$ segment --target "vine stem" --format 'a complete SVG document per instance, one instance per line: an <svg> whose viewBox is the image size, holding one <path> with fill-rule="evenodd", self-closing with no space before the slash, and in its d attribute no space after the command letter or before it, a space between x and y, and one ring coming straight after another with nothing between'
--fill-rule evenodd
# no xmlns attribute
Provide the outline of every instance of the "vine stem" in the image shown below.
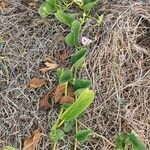
<svg viewBox="0 0 150 150"><path fill-rule="evenodd" d="M64 122L63 120L59 125L60 118L64 110L65 109L61 108L58 118L56 122L53 126L52 128L52 132L56 133L54 132L56 132L56 128L59 128ZM66 82L65 85L65 96L67 96L68 82ZM57 144L57 142L54 142L53 146L53 150L56 150Z"/></svg>
<svg viewBox="0 0 150 150"><path fill-rule="evenodd" d="M77 148L77 138L75 138L75 141L74 150L78 149ZM78 130L77 118L75 119L76 129L76 134Z"/></svg>
<svg viewBox="0 0 150 150"><path fill-rule="evenodd" d="M53 146L53 150L56 150L57 145L56 141Z"/></svg>
<svg viewBox="0 0 150 150"><path fill-rule="evenodd" d="M67 96L68 83L67 81L65 84L65 96Z"/></svg>

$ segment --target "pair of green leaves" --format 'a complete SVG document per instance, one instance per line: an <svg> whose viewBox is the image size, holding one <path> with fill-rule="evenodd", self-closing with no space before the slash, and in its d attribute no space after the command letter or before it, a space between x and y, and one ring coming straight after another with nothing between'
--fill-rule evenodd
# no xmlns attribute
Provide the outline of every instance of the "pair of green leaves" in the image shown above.
<svg viewBox="0 0 150 150"><path fill-rule="evenodd" d="M132 146L132 149L135 150L146 150L146 146L139 140L135 134L131 132L130 134L126 133L124 133L117 135L116 140L116 150L125 150L126 146L129 144L133 145Z"/></svg>
<svg viewBox="0 0 150 150"><path fill-rule="evenodd" d="M40 15L41 16L45 18L46 17L50 15L51 14L55 13L59 8L59 1L57 0L47 0L46 2L41 5L38 11L38 12Z"/></svg>
<svg viewBox="0 0 150 150"><path fill-rule="evenodd" d="M90 12L90 11L95 4L96 4L98 0L73 0L74 2L75 3L82 9L86 12Z"/></svg>
<svg viewBox="0 0 150 150"><path fill-rule="evenodd" d="M65 135L64 131L60 129L56 129L56 130L51 132L50 134L50 138L54 143L58 141L59 140L63 140L65 136Z"/></svg>
<svg viewBox="0 0 150 150"><path fill-rule="evenodd" d="M82 67L83 66L83 62L88 51L87 48L82 48L74 54L71 58L71 63L73 67L78 68Z"/></svg>
<svg viewBox="0 0 150 150"><path fill-rule="evenodd" d="M59 129L55 129L57 130L55 132L51 132L50 134L50 138L53 142L57 142L59 140L64 140L65 134L66 133L73 130L75 122L73 121L69 121L64 124L64 128L63 130ZM76 133L75 137L79 142L83 142L87 141L92 132L90 130L86 129L82 130L80 130ZM11 149L5 149L7 150L11 150ZM13 148L12 150L15 150Z"/></svg>
<svg viewBox="0 0 150 150"><path fill-rule="evenodd" d="M90 11L98 1L99 0L84 0L84 6L81 8L86 12L90 12Z"/></svg>
<svg viewBox="0 0 150 150"><path fill-rule="evenodd" d="M83 129L85 130L80 130L76 133L75 137L79 142L83 142L87 141L89 136L91 135L91 131L87 129Z"/></svg>
<svg viewBox="0 0 150 150"><path fill-rule="evenodd" d="M59 79L59 83L61 84L65 84L67 82L72 79L72 71L68 69L58 69L57 71L57 75Z"/></svg>
<svg viewBox="0 0 150 150"><path fill-rule="evenodd" d="M55 15L58 20L66 25L69 25L67 26L71 27L71 31L65 38L65 42L70 46L79 46L79 42L80 34L81 27L80 22L76 20L72 17L71 16L71 15L65 13L61 10L58 10L56 14L55 12Z"/></svg>
<svg viewBox="0 0 150 150"><path fill-rule="evenodd" d="M81 48L78 52L71 57L71 63L73 67L78 68L82 66L83 64L83 62L87 53L87 49L85 48ZM67 82L72 79L72 71L68 69L58 69L57 71L57 75L59 79L59 83L62 84L66 83ZM81 81L76 80L75 89L76 91L78 88L80 83L79 82ZM83 80L83 85L87 84L86 83L86 81L84 82Z"/></svg>
<svg viewBox="0 0 150 150"><path fill-rule="evenodd" d="M79 41L80 35L80 30L81 26L79 21L75 20L72 22L71 28L71 32L65 37L65 42L70 46L77 46L78 48L80 41L79 43L80 39Z"/></svg>
<svg viewBox="0 0 150 150"><path fill-rule="evenodd" d="M71 31L65 38L65 42L70 46L79 46L80 31L81 27L80 22L76 20L72 17L71 16L71 15L65 13L61 10L58 10L57 9L58 9L57 4L56 6L57 1L55 0L53 0L49 2L46 2L41 6L39 10L39 14L44 17L46 17L50 14L56 11L58 11L55 14L56 18L61 22L70 27L71 27Z"/></svg>

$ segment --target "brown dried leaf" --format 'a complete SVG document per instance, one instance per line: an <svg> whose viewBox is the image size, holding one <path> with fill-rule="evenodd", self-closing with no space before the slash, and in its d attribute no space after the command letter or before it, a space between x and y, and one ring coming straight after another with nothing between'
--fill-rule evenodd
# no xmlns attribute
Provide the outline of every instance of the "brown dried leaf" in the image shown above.
<svg viewBox="0 0 150 150"><path fill-rule="evenodd" d="M44 61L46 66L47 67L44 67L38 70L44 73L50 70L56 69L58 67L58 63L57 65L54 61L46 60L48 61Z"/></svg>
<svg viewBox="0 0 150 150"><path fill-rule="evenodd" d="M72 86L70 85L69 84L67 91L68 89L67 94L68 96L73 97L74 97L74 91Z"/></svg>
<svg viewBox="0 0 150 150"><path fill-rule="evenodd" d="M55 102L59 102L61 98L62 98L64 94L65 86L61 84L58 84L56 88L54 96L55 96Z"/></svg>
<svg viewBox="0 0 150 150"><path fill-rule="evenodd" d="M44 68L39 69L39 71L43 72L44 73L50 70L51 69L46 67Z"/></svg>
<svg viewBox="0 0 150 150"><path fill-rule="evenodd" d="M35 150L36 147L41 138L42 134L40 131L40 129L36 129L29 138L27 138L24 142L23 146L23 150Z"/></svg>
<svg viewBox="0 0 150 150"><path fill-rule="evenodd" d="M44 58L43 62L46 62L55 63L54 59L53 61L54 58L50 56L48 56Z"/></svg>
<svg viewBox="0 0 150 150"><path fill-rule="evenodd" d="M38 88L44 85L45 83L46 85L46 80L45 79L37 78L33 78L33 80L32 78L28 84L27 82L27 86L29 86L31 88Z"/></svg>
<svg viewBox="0 0 150 150"><path fill-rule="evenodd" d="M46 110L50 108L51 104L50 106L49 100L53 97L53 91L49 91L45 93L44 93L42 97L40 98L39 103L39 108Z"/></svg>
<svg viewBox="0 0 150 150"><path fill-rule="evenodd" d="M28 0L28 6L31 8L35 10L36 8L37 10L37 5L38 7L36 0Z"/></svg>
<svg viewBox="0 0 150 150"><path fill-rule="evenodd" d="M62 104L72 104L75 100L73 97L69 96L64 96L60 99L59 103Z"/></svg>
<svg viewBox="0 0 150 150"><path fill-rule="evenodd" d="M63 53L60 54L60 60L63 61L67 59L70 55L70 54L69 50L65 50L61 52Z"/></svg>
<svg viewBox="0 0 150 150"><path fill-rule="evenodd" d="M50 69L55 69L59 66L55 63L45 62L45 65Z"/></svg>
<svg viewBox="0 0 150 150"><path fill-rule="evenodd" d="M0 3L0 12L2 12L2 14L5 10L7 6L7 2L6 4L5 0L1 0Z"/></svg>

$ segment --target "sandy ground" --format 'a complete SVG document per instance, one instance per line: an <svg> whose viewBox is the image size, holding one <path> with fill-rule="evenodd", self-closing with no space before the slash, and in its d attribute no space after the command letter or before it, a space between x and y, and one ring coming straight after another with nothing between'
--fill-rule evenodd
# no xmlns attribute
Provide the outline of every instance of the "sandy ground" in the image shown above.
<svg viewBox="0 0 150 150"><path fill-rule="evenodd" d="M94 26L92 21L87 23L82 31L82 35L86 36L93 40L96 36L97 40L90 46L85 68L79 72L79 76L86 77L92 81L92 88L96 93L96 97L92 105L80 120L79 128L82 128L84 124L102 137L92 138L81 147L82 150L112 150L113 148L110 143L114 143L114 137L117 133L135 131L146 145L148 150L150 149L150 1L135 1L131 0L115 1L106 1L100 1L92 11L93 17L104 13L104 23L100 26ZM37 150L51 150L51 145L49 138L49 132L52 124L56 119L60 108L52 102L50 110L46 111L40 110L38 106L39 99L43 93L54 88L57 83L55 72L53 71L43 74L38 71L42 61L46 56L50 56L55 61L62 66L68 66L68 59L62 63L60 57L61 52L68 51L70 54L74 51L64 44L64 37L68 32L68 28L59 22L54 17L50 17L43 19L37 14L37 9L40 5L40 0L35 7L29 5L29 1L15 0L6 0L7 5L0 17L0 36L4 38L4 43L0 45L0 66L1 64L0 76L0 149L6 145L12 145L21 150L23 141L37 128L41 128L43 135L42 139L37 147ZM37 90L30 90L24 85L34 77L42 77L47 79L49 84ZM73 142L68 139L73 139L69 134L65 142L59 144L59 150L72 150Z"/></svg>

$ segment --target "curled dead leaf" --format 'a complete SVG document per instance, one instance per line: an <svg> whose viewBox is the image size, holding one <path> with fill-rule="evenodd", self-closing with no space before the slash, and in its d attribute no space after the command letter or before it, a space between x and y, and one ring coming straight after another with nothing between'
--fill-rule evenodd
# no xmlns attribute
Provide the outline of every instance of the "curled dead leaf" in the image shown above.
<svg viewBox="0 0 150 150"><path fill-rule="evenodd" d="M46 61L44 60L45 63L44 63L46 67L44 67L38 70L44 73L50 70L53 70L57 68L58 67L58 63L57 65L54 61L47 59Z"/></svg>
<svg viewBox="0 0 150 150"><path fill-rule="evenodd" d="M49 101L53 96L53 90L51 91L49 91L43 94L44 95L40 98L39 103L39 108L46 110L50 108L51 106L49 102Z"/></svg>
<svg viewBox="0 0 150 150"><path fill-rule="evenodd" d="M60 60L63 61L67 59L70 55L70 51L68 50L63 50L60 55Z"/></svg>
<svg viewBox="0 0 150 150"><path fill-rule="evenodd" d="M23 150L35 150L36 147L41 138L42 134L40 131L40 129L36 129L29 138L27 138L24 142L23 146Z"/></svg>
<svg viewBox="0 0 150 150"><path fill-rule="evenodd" d="M62 104L72 104L75 100L73 97L69 96L64 96L60 99L59 103Z"/></svg>
<svg viewBox="0 0 150 150"><path fill-rule="evenodd" d="M42 72L45 73L50 70L50 68L44 67L45 68L41 68L38 70Z"/></svg>
<svg viewBox="0 0 150 150"><path fill-rule="evenodd" d="M45 62L45 65L50 69L56 69L58 66L59 65L55 63Z"/></svg>
<svg viewBox="0 0 150 150"><path fill-rule="evenodd" d="M33 78L33 80L32 78L28 84L27 82L27 86L31 87L29 88L35 88L33 89L39 88L46 84L46 79L37 78Z"/></svg>
<svg viewBox="0 0 150 150"><path fill-rule="evenodd" d="M55 102L59 102L60 100L64 95L65 86L61 84L58 84L55 90L55 95L54 93L55 101Z"/></svg>
<svg viewBox="0 0 150 150"><path fill-rule="evenodd" d="M69 84L67 91L67 95L71 97L74 97L74 91L72 86L70 85Z"/></svg>
<svg viewBox="0 0 150 150"><path fill-rule="evenodd" d="M1 0L0 3L0 12L2 12L2 13L6 10L7 4L5 0Z"/></svg>

